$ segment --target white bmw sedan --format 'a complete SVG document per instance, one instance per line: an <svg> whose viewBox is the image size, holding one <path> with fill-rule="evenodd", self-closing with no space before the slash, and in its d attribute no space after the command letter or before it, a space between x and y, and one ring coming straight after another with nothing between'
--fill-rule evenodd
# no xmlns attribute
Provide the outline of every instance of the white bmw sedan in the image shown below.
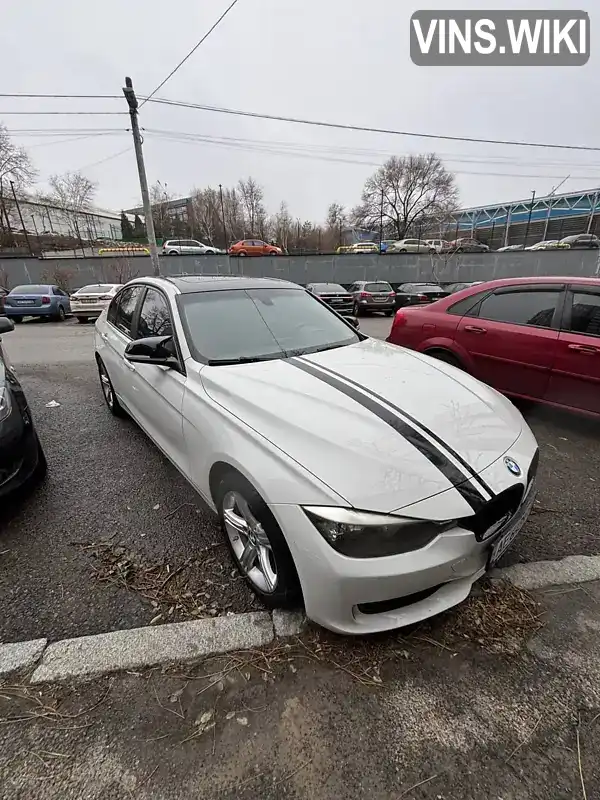
<svg viewBox="0 0 600 800"><path fill-rule="evenodd" d="M120 290L96 324L95 351L104 398L113 415L128 412L219 516L234 561L257 595L270 607L304 604L309 618L336 632L359 634L395 628L426 618L465 600L473 583L508 549L531 510L536 490L537 442L520 414L508 400L463 372L424 355L369 338L300 286L278 280L208 276L135 279Z"/></svg>

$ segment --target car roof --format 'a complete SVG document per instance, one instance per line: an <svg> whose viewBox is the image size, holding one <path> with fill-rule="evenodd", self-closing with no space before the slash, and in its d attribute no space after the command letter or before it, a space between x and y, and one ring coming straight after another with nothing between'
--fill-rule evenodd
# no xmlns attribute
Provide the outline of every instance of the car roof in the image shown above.
<svg viewBox="0 0 600 800"><path fill-rule="evenodd" d="M299 285L291 282L274 278L258 278L243 276L231 276L203 275L201 276L163 276L159 280L167 281L175 286L183 294L190 293L207 292L205 291L264 289L274 288L285 289L302 289Z"/></svg>

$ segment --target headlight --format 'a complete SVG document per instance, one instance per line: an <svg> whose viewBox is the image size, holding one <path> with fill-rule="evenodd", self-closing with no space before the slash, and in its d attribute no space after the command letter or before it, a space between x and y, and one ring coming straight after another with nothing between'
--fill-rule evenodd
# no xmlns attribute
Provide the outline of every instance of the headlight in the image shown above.
<svg viewBox="0 0 600 800"><path fill-rule="evenodd" d="M336 507L304 507L303 510L319 532L334 549L344 555L355 558L374 558L405 553L422 548L444 531L456 526L455 520L441 522L408 518L357 511Z"/></svg>
<svg viewBox="0 0 600 800"><path fill-rule="evenodd" d="M0 392L0 421L4 420L11 412L12 407L11 403L10 394L7 388L4 388L4 390Z"/></svg>

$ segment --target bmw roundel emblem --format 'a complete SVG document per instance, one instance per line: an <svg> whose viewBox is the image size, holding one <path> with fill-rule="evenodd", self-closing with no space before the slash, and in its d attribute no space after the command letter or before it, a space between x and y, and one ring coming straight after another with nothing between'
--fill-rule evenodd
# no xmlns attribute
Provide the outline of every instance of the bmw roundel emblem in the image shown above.
<svg viewBox="0 0 600 800"><path fill-rule="evenodd" d="M510 457L505 457L504 462L507 468L513 475L518 476L522 475L522 470L516 461Z"/></svg>

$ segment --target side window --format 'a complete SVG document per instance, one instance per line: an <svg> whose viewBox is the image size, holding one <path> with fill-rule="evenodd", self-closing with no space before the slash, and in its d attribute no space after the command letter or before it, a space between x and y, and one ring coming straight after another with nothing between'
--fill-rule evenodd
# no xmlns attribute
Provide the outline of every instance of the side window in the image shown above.
<svg viewBox="0 0 600 800"><path fill-rule="evenodd" d="M109 319L119 330L131 337L131 329L134 312L142 290L142 286L137 286L126 289L117 296L112 302L110 311L112 311L114 306L114 314L112 318L109 313Z"/></svg>
<svg viewBox="0 0 600 800"><path fill-rule="evenodd" d="M543 290L541 291L522 291L499 293L490 295L483 300L479 312L479 318L488 320L541 327L550 328L561 291Z"/></svg>
<svg viewBox="0 0 600 800"><path fill-rule="evenodd" d="M477 316L475 307L479 304L483 297L485 296L486 292L480 292L465 298L464 298L454 304L447 309L447 313L459 316L463 316L473 311L473 316Z"/></svg>
<svg viewBox="0 0 600 800"><path fill-rule="evenodd" d="M162 293L154 289L149 288L144 299L141 309L137 329L137 338L156 336L169 336L173 334L171 319L167 301Z"/></svg>
<svg viewBox="0 0 600 800"><path fill-rule="evenodd" d="M571 318L569 329L572 332L587 335L600 336L600 294L591 293L575 292L573 295Z"/></svg>

